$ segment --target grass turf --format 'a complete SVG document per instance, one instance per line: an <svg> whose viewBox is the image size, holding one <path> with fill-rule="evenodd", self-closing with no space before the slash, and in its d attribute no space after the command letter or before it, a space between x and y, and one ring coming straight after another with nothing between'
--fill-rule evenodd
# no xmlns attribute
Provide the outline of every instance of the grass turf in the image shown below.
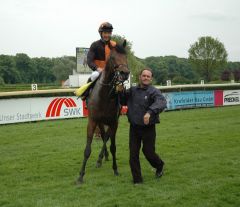
<svg viewBox="0 0 240 207"><path fill-rule="evenodd" d="M56 206L62 207L87 206L154 206L182 206L186 207L191 206L198 207L219 206L240 206L240 106L213 108L169 112L161 114L161 124L157 126L157 137L156 150L165 162L165 175L160 179L155 179L153 169L141 154L141 164L144 181L144 185L134 186L131 182L131 176L128 161L129 157L128 144L128 125L126 117L121 117L117 137L117 158L120 175L115 177L111 168L111 157L109 162L103 162L102 168L96 170L95 166L99 151L102 145L101 141L94 140L92 146L92 153L87 165L85 179L85 183L79 187L73 184L77 177L83 157L86 138L86 119L63 120L0 126L0 206L22 206L26 207L31 206L41 207Z"/></svg>

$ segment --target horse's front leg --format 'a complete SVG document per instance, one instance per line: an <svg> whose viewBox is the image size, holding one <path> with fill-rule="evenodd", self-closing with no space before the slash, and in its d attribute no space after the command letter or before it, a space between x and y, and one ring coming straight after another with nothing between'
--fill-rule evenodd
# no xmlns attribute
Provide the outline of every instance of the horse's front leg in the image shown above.
<svg viewBox="0 0 240 207"><path fill-rule="evenodd" d="M103 145L101 151L100 151L98 159L96 165L97 168L101 167L102 163L103 156L105 155L105 159L108 160L107 144L106 146L106 144L109 138L109 127L106 133L103 125L99 125L100 130L101 132L101 136L103 140Z"/></svg>
<svg viewBox="0 0 240 207"><path fill-rule="evenodd" d="M110 137L111 141L110 149L112 156L113 160L113 164L112 166L114 173L114 175L117 175L115 176L119 175L117 167L116 156L116 141L115 143L116 138L116 134L118 123L115 124L115 125L111 127L110 133Z"/></svg>
<svg viewBox="0 0 240 207"><path fill-rule="evenodd" d="M104 144L104 142L106 134L105 129L103 124L99 124L99 128L101 133L101 137ZM107 148L107 144L104 152L105 161L108 161L109 160L108 156L109 157L108 149ZM108 136L107 141L109 138Z"/></svg>
<svg viewBox="0 0 240 207"><path fill-rule="evenodd" d="M84 152L84 157L82 165L80 172L80 175L77 181L77 184L81 184L83 182L83 178L85 174L85 170L87 161L90 156L91 152L91 145L93 137L94 132L96 127L96 123L93 121L89 119L88 121L87 132L87 141L86 146Z"/></svg>

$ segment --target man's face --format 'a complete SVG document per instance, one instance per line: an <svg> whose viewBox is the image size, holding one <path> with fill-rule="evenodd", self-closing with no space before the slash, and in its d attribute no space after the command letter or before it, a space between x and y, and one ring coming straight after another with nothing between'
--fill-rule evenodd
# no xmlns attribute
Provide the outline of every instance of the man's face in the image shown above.
<svg viewBox="0 0 240 207"><path fill-rule="evenodd" d="M111 38L112 33L110 32L102 32L102 39L105 41L109 41Z"/></svg>
<svg viewBox="0 0 240 207"><path fill-rule="evenodd" d="M146 70L145 69L139 77L139 79L140 85L147 86L151 84L152 78L152 73L150 71Z"/></svg>

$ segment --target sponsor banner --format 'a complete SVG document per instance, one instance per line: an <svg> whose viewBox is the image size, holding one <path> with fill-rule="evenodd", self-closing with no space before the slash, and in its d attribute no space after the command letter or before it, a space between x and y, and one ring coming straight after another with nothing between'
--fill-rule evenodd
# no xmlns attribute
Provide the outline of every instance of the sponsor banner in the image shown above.
<svg viewBox="0 0 240 207"><path fill-rule="evenodd" d="M215 90L214 93L214 106L223 106L223 90Z"/></svg>
<svg viewBox="0 0 240 207"><path fill-rule="evenodd" d="M223 105L239 105L240 103L240 90L224 90L223 93Z"/></svg>
<svg viewBox="0 0 240 207"><path fill-rule="evenodd" d="M192 91L190 92L179 92L163 93L167 101L167 110L181 109L184 108L205 107L214 106L214 92L212 91Z"/></svg>
<svg viewBox="0 0 240 207"><path fill-rule="evenodd" d="M76 97L72 96L73 97L42 97L30 98L8 99L0 99L0 124L36 121L44 120L59 119L69 118L84 117L88 116L88 111L86 108L86 103ZM236 105L240 104L240 90L217 90L215 91L199 91L179 92L175 92L163 93L167 101L167 110L171 110L187 108L204 107L220 106L231 105ZM127 111L127 107L122 107L122 114L125 114Z"/></svg>
<svg viewBox="0 0 240 207"><path fill-rule="evenodd" d="M72 118L79 117L83 117L83 104L81 100L74 97L38 97L34 98L28 98L10 99L0 100L0 124L4 124L22 122L26 122L43 120L56 119Z"/></svg>

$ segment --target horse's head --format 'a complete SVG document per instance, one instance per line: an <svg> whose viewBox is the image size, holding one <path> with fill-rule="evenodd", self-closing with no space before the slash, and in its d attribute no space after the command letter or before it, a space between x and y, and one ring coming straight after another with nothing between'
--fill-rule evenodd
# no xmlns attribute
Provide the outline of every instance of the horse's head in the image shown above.
<svg viewBox="0 0 240 207"><path fill-rule="evenodd" d="M128 79L130 71L129 70L127 60L126 44L126 40L123 40L125 41L121 44L117 44L114 48L112 48L110 56L108 61L108 65L111 70L113 70L110 72L114 73L114 75L118 82L122 83Z"/></svg>

